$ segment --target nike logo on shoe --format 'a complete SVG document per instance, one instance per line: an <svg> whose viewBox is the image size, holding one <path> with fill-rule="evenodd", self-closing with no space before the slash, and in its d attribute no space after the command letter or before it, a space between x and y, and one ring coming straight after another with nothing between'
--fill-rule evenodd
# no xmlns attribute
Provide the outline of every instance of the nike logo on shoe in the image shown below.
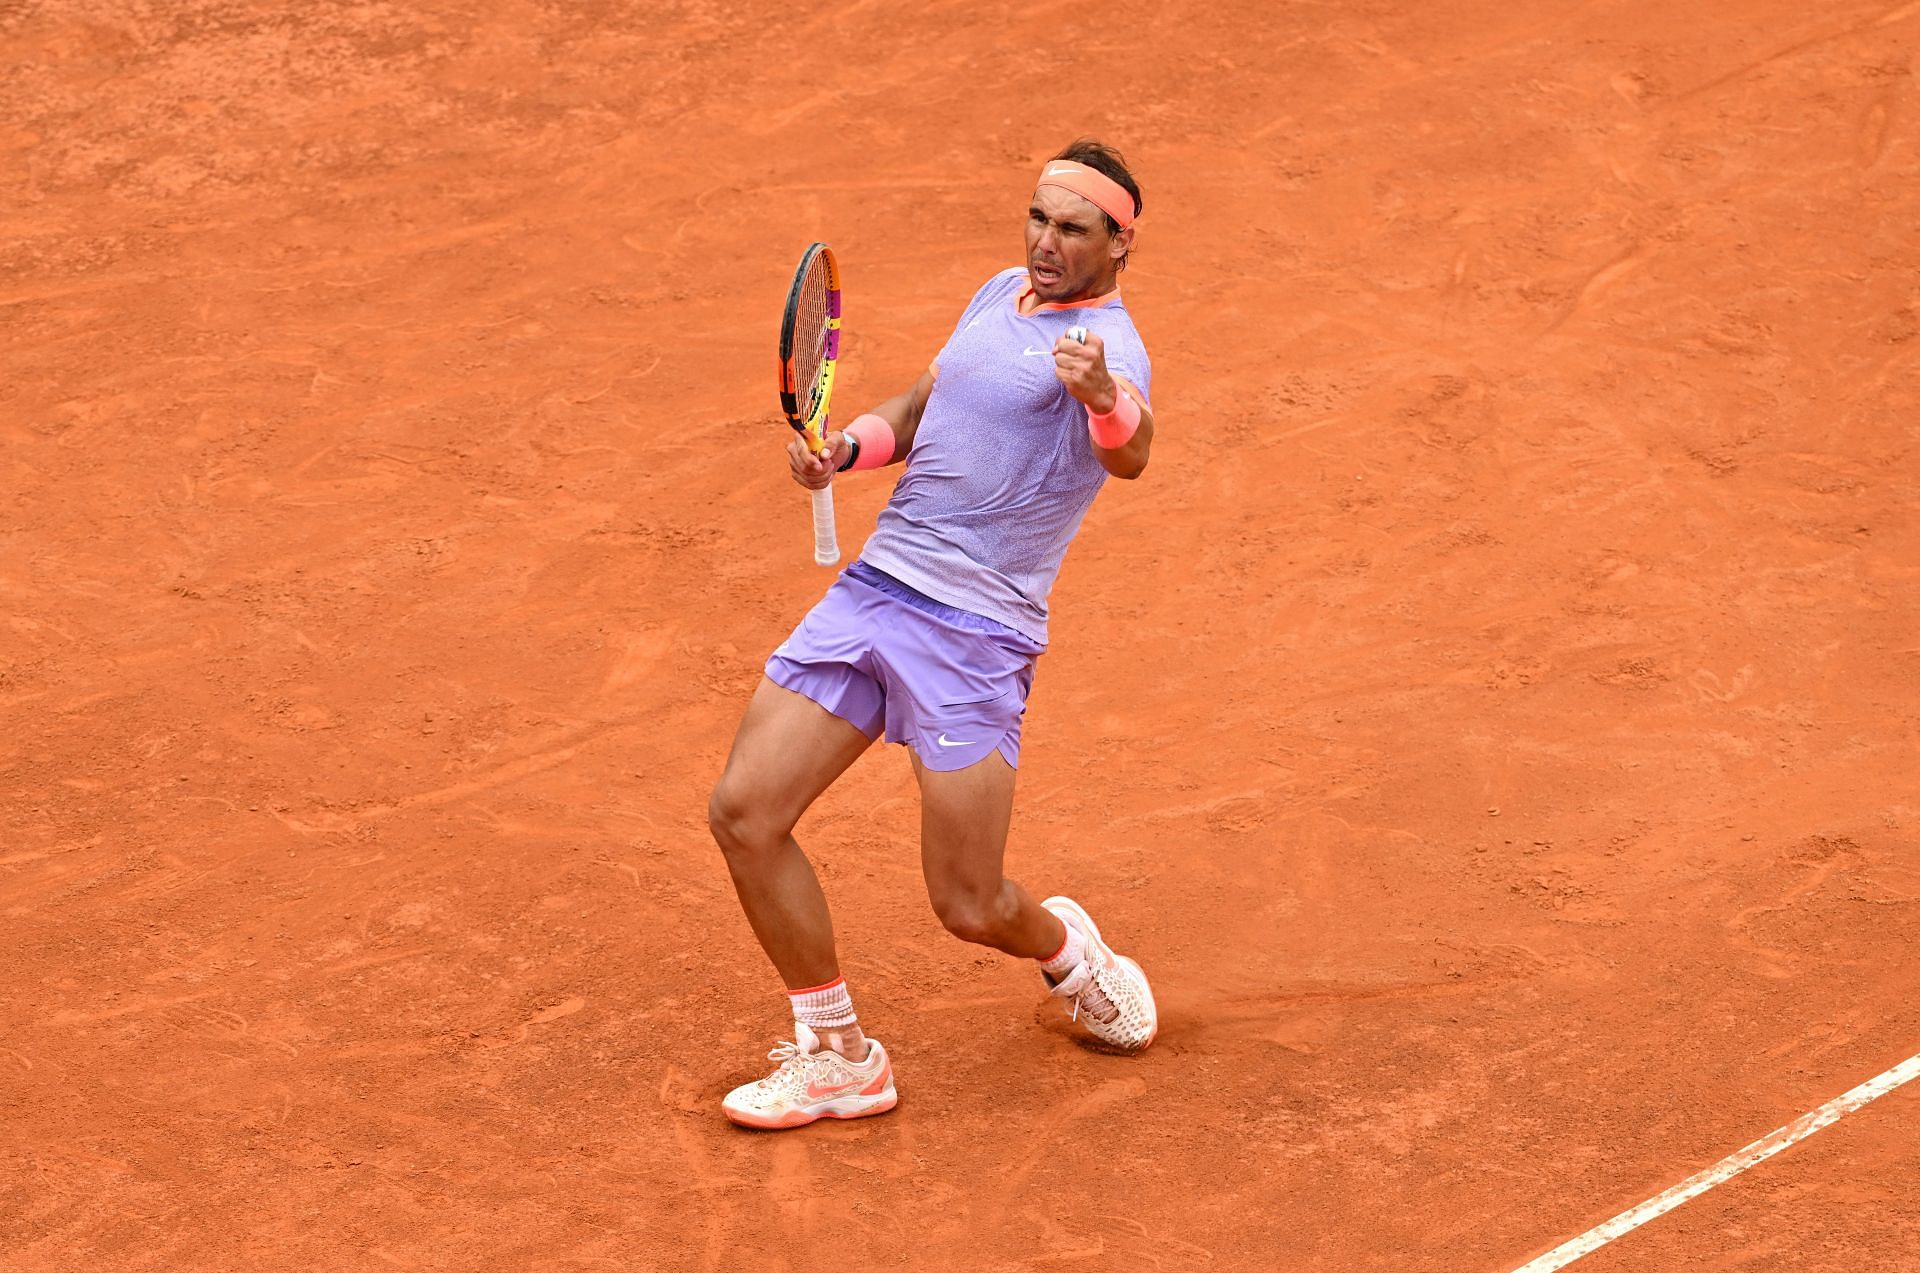
<svg viewBox="0 0 1920 1273"><path fill-rule="evenodd" d="M944 732L936 740L938 745L943 748L948 748L974 745L974 740L949 740Z"/></svg>
<svg viewBox="0 0 1920 1273"><path fill-rule="evenodd" d="M815 1100L829 1099L849 1094L868 1084L868 1080L856 1080L852 1082L836 1084L825 1084L810 1081L805 1090L808 1098Z"/></svg>

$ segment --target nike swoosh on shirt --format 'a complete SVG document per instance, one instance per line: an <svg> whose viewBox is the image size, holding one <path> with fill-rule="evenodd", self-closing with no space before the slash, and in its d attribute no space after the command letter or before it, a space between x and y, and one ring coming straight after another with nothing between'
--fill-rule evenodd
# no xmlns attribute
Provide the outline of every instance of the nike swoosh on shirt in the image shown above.
<svg viewBox="0 0 1920 1273"><path fill-rule="evenodd" d="M973 740L958 740L960 741L949 740L943 732L936 740L939 746L946 748L974 745Z"/></svg>
<svg viewBox="0 0 1920 1273"><path fill-rule="evenodd" d="M1043 349L1028 348L1023 349L1023 356L1039 356L1047 354L1050 351Z"/></svg>

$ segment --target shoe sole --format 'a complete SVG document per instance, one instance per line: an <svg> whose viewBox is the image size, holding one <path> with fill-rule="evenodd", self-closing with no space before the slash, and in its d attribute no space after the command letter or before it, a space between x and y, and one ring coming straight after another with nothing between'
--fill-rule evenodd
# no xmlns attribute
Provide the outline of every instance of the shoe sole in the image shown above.
<svg viewBox="0 0 1920 1273"><path fill-rule="evenodd" d="M848 1120L877 1115L892 1110L898 1104L897 1092L891 1088L872 1096L852 1096L840 1098L801 1109L790 1110L775 1118L723 1106L723 1111L728 1119L736 1125L757 1130L785 1130L807 1125L824 1118Z"/></svg>
<svg viewBox="0 0 1920 1273"><path fill-rule="evenodd" d="M1125 1051L1142 1051L1152 1043L1157 1036L1158 1024L1157 1005L1149 982L1138 962L1128 957L1115 954L1105 942L1096 923L1078 903L1064 896L1053 896L1042 903L1043 908L1053 912L1062 909L1071 911L1087 936L1101 947L1114 961L1130 968L1139 979L1150 1019L1150 1027L1146 1040L1136 1046L1126 1047Z"/></svg>

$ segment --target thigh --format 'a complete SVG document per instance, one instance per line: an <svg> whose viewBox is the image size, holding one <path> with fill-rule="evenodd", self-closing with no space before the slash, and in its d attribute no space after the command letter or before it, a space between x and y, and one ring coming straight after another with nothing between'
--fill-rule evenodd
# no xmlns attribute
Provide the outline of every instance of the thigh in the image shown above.
<svg viewBox="0 0 1920 1273"><path fill-rule="evenodd" d="M765 662L765 675L775 686L800 694L873 738L879 735L884 724L885 694L877 675L872 652L873 636L885 626L877 622L869 592L843 576L836 582Z"/></svg>
<svg viewBox="0 0 1920 1273"><path fill-rule="evenodd" d="M757 821L763 818L789 829L820 794L872 744L867 734L807 697L762 678L737 731L719 784L726 801Z"/></svg>
<svg viewBox="0 0 1920 1273"><path fill-rule="evenodd" d="M930 768L915 754L914 763L922 794L922 866L929 893L936 901L952 896L990 897L997 893L1003 878L1004 857L1012 810L1016 772L998 752L992 752L965 769L943 771Z"/></svg>

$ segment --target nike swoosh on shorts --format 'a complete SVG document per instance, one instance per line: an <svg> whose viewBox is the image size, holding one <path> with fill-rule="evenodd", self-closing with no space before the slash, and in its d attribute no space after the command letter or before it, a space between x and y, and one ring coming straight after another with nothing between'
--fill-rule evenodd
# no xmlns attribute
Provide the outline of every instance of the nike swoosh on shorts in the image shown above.
<svg viewBox="0 0 1920 1273"><path fill-rule="evenodd" d="M974 745L974 740L949 740L943 731L936 740L938 745L944 748L958 747Z"/></svg>

